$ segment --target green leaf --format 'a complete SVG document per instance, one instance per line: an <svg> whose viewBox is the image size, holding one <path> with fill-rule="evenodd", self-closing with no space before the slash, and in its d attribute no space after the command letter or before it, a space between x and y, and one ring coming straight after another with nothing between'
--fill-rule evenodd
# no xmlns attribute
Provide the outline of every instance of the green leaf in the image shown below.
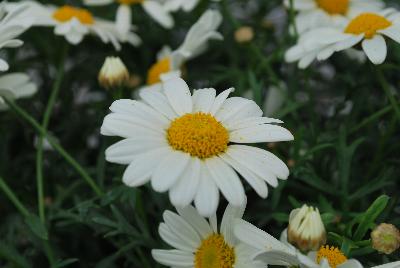
<svg viewBox="0 0 400 268"><path fill-rule="evenodd" d="M33 233L41 239L46 240L48 240L48 232L44 224L43 224L38 216L33 214L29 214L26 218L25 216L25 222L29 227Z"/></svg>
<svg viewBox="0 0 400 268"><path fill-rule="evenodd" d="M68 259L62 260L59 262L53 267L58 268L59 268L67 266L70 264L74 263L80 260L76 258L70 258Z"/></svg>
<svg viewBox="0 0 400 268"><path fill-rule="evenodd" d="M389 197L385 195L381 195L383 196L378 197L362 216L359 224L353 236L353 240L358 241L359 241L364 237L368 230L374 223L377 217L380 215L387 205L389 200Z"/></svg>

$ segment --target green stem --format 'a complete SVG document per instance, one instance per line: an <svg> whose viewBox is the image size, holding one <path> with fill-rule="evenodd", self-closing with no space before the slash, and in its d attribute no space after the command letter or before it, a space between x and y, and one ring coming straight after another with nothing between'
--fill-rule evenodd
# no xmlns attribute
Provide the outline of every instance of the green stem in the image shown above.
<svg viewBox="0 0 400 268"><path fill-rule="evenodd" d="M392 93L390 89L387 81L380 68L377 68L377 76L379 83L380 81L381 86L385 92L385 93L389 100L394 110L398 121L400 122L400 109L397 102Z"/></svg>
<svg viewBox="0 0 400 268"><path fill-rule="evenodd" d="M103 192L95 182L79 163L72 157L65 150L57 141L40 126L38 122L20 107L16 103L9 99L5 99L5 101L11 109L13 109L20 117L28 122L40 135L44 135L54 149L74 168L89 185L92 189L97 195L99 197L103 196Z"/></svg>
<svg viewBox="0 0 400 268"><path fill-rule="evenodd" d="M40 219L44 224L45 220L44 194L43 180L44 182L43 173L43 151L44 135L40 134L37 148L36 159L36 175L37 183L39 214ZM42 125L43 130L47 132L47 130L52 112L58 95L61 84L64 74L64 64L67 52L68 47L66 46L63 54L60 61L57 74L46 108L43 118L41 127Z"/></svg>
<svg viewBox="0 0 400 268"><path fill-rule="evenodd" d="M18 210L24 217L28 217L30 213L29 212L24 205L20 202L18 198L8 185L6 183L3 179L4 178L0 177L0 189L2 189L5 194L10 200Z"/></svg>

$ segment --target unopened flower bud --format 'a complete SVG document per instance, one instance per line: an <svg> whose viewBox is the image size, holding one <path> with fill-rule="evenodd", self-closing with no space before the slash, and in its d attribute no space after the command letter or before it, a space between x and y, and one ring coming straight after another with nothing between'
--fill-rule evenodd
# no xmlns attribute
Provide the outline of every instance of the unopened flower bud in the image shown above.
<svg viewBox="0 0 400 268"><path fill-rule="evenodd" d="M119 57L107 57L99 73L98 79L101 86L107 89L121 86L126 84L129 79L129 73L126 67Z"/></svg>
<svg viewBox="0 0 400 268"><path fill-rule="evenodd" d="M254 38L254 32L252 28L248 26L243 26L241 27L235 31L234 35L236 42L240 43L244 43L249 42Z"/></svg>
<svg viewBox="0 0 400 268"><path fill-rule="evenodd" d="M386 254L390 254L399 249L400 245L400 232L394 225L385 223L382 223L376 227L371 233L372 245L373 248L378 251Z"/></svg>
<svg viewBox="0 0 400 268"><path fill-rule="evenodd" d="M326 243L326 233L325 228L323 223L318 209L304 205L302 207L294 210L290 214L289 221L289 225L287 231L288 238L288 242L295 246L302 251L305 252L313 250L317 250Z"/></svg>

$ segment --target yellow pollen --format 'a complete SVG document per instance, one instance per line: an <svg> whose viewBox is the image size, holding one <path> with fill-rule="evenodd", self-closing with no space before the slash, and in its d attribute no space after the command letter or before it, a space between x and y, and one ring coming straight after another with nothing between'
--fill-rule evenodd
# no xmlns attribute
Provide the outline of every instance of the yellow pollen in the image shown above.
<svg viewBox="0 0 400 268"><path fill-rule="evenodd" d="M363 13L352 19L345 29L345 33L348 33L358 35L364 33L366 39L370 39L374 37L377 31L385 29L391 26L393 24L384 17L373 13Z"/></svg>
<svg viewBox="0 0 400 268"><path fill-rule="evenodd" d="M74 18L78 19L82 24L92 24L94 23L94 19L91 13L85 9L77 8L68 5L64 5L58 9L53 13L53 18L58 21L62 22L66 22L69 21Z"/></svg>
<svg viewBox="0 0 400 268"><path fill-rule="evenodd" d="M148 85L152 85L160 82L160 76L165 73L169 73L167 72L171 71L171 62L169 57L165 57L157 62L151 66L148 72L147 79L147 83Z"/></svg>
<svg viewBox="0 0 400 268"><path fill-rule="evenodd" d="M233 248L226 244L223 236L219 234L212 234L206 239L202 241L201 246L197 250L195 254L194 268L233 268L235 261L235 253Z"/></svg>
<svg viewBox="0 0 400 268"><path fill-rule="evenodd" d="M332 15L336 15L339 14L344 15L347 13L349 5L349 0L316 0L317 5L322 9L328 13Z"/></svg>
<svg viewBox="0 0 400 268"><path fill-rule="evenodd" d="M145 0L117 0L115 1L121 4L130 5L138 4L142 4Z"/></svg>
<svg viewBox="0 0 400 268"><path fill-rule="evenodd" d="M330 248L327 244L326 246L322 246L317 253L316 260L316 261L319 265L321 261L325 258L328 262L331 268L335 268L341 264L342 264L347 261L347 259L345 255L337 248L332 246Z"/></svg>
<svg viewBox="0 0 400 268"><path fill-rule="evenodd" d="M229 140L229 136L228 132L223 125L219 122L210 114L199 112L192 114L186 114L172 121L170 126L167 131L167 139L170 145L176 150L183 151L201 159L212 157L224 152L227 148Z"/></svg>

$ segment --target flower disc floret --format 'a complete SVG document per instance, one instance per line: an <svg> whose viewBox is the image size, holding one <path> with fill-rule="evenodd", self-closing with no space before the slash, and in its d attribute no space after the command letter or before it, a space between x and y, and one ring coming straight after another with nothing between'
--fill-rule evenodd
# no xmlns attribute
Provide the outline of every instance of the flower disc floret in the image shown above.
<svg viewBox="0 0 400 268"><path fill-rule="evenodd" d="M196 268L233 268L235 261L235 253L233 248L228 245L225 241L223 236L219 234L211 234L207 239L203 240L200 246L197 250L195 254L195 259L194 263Z"/></svg>
<svg viewBox="0 0 400 268"><path fill-rule="evenodd" d="M332 15L338 14L343 15L344 15L347 13L349 6L349 0L316 0L317 5L322 9L328 13Z"/></svg>
<svg viewBox="0 0 400 268"><path fill-rule="evenodd" d="M228 146L229 138L228 132L222 124L215 119L211 114L199 112L198 113L186 114L172 121L170 126L167 131L167 138L169 143L175 150L179 150L188 153L192 156L203 159L215 156L226 151Z"/></svg>
<svg viewBox="0 0 400 268"><path fill-rule="evenodd" d="M58 21L61 22L67 22L74 18L78 19L82 24L86 24L89 25L94 23L94 19L91 13L85 9L77 8L68 5L64 5L58 9L53 13L53 18Z"/></svg>
<svg viewBox="0 0 400 268"><path fill-rule="evenodd" d="M327 260L331 268L336 268L340 265L346 262L347 260L346 256L337 248L333 246L329 247L327 244L326 246L322 246L317 253L316 260L316 261L319 265L323 259Z"/></svg>
<svg viewBox="0 0 400 268"><path fill-rule="evenodd" d="M370 39L374 37L378 31L389 27L393 24L384 17L377 14L371 13L364 13L359 15L352 20L350 22L345 29L345 33L356 34L354 35L364 34L365 39Z"/></svg>
<svg viewBox="0 0 400 268"><path fill-rule="evenodd" d="M167 57L160 60L151 66L148 72L147 79L147 84L150 85L152 85L161 82L160 76L165 73L167 73L171 71L171 61L169 57Z"/></svg>

